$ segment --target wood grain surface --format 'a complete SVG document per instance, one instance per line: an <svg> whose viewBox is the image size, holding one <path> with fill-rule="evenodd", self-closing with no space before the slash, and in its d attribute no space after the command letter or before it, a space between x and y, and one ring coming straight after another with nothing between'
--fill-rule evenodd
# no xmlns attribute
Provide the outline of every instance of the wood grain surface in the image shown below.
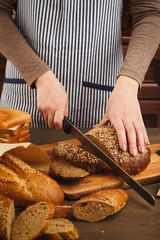
<svg viewBox="0 0 160 240"><path fill-rule="evenodd" d="M98 190L109 188L121 188L126 189L130 187L119 177L113 174L93 174L73 183L59 182L59 183L64 191L66 200L67 199L73 199L71 200L77 199L83 196ZM157 182L160 180L160 156L156 154L156 150L160 150L160 144L153 144L155 145L150 145L151 153L151 161L150 163L145 170L136 175L131 176L141 184L144 185ZM54 158L52 151L54 145L58 144L56 143L52 143L50 144L40 145L39 147L44 151L52 158ZM81 144L78 140L74 139L69 139L71 140L65 140L67 141L78 146L81 146Z"/></svg>

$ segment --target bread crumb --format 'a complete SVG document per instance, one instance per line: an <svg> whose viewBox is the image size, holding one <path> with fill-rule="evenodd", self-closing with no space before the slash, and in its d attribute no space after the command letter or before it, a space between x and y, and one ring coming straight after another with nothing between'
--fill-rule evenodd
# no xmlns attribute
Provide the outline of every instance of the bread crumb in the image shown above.
<svg viewBox="0 0 160 240"><path fill-rule="evenodd" d="M104 230L102 230L102 233L104 233Z"/></svg>

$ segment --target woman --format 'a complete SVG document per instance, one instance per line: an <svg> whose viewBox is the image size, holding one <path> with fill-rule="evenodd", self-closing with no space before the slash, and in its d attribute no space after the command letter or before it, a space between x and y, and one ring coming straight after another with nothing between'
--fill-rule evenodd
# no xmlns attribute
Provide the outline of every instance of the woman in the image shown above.
<svg viewBox="0 0 160 240"><path fill-rule="evenodd" d="M0 0L0 51L7 58L6 75L3 88L1 100L1 106L16 108L30 113L33 119L32 127L44 127L47 125L58 130L62 130L62 121L65 115L69 117L73 123L80 127L85 127L100 126L110 121L116 128L121 149L125 152L128 140L130 153L136 156L137 150L137 146L140 152L144 152L144 145L149 143L142 117L137 97L137 93L144 79L145 74L160 42L160 1L138 0L134 0L130 1L131 11L133 22L133 30L128 52L124 64L122 57L121 34L121 19L122 1L116 0L91 1L85 0L51 0L47 1L33 0L19 0L17 4L17 13L15 24L12 20L10 15L12 6L12 0Z"/></svg>

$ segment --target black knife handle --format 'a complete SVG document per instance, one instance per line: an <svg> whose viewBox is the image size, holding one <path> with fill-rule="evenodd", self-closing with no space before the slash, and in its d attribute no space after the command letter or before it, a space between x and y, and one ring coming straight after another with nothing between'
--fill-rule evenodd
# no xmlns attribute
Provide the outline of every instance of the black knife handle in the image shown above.
<svg viewBox="0 0 160 240"><path fill-rule="evenodd" d="M68 118L67 118L65 115L62 123L64 131L66 134L70 134L71 128L70 122Z"/></svg>
<svg viewBox="0 0 160 240"><path fill-rule="evenodd" d="M156 154L160 156L160 150L158 150L157 149Z"/></svg>

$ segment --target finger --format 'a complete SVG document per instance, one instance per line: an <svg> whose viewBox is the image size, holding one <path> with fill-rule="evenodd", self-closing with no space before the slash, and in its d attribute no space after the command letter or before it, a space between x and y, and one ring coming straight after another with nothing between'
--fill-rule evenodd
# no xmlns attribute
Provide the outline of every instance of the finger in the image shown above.
<svg viewBox="0 0 160 240"><path fill-rule="evenodd" d="M137 138L138 151L142 153L144 153L144 146L146 143L146 141L148 145L148 138L145 126L144 125L143 120L139 121L141 122L137 122L133 123L134 127L136 132Z"/></svg>
<svg viewBox="0 0 160 240"><path fill-rule="evenodd" d="M114 121L113 119L112 123L114 126L116 130L118 138L120 149L121 147L122 151L126 151L127 149L127 141L126 132L123 122L121 120L117 121Z"/></svg>
<svg viewBox="0 0 160 240"><path fill-rule="evenodd" d="M44 118L43 111L39 110L38 110L42 118Z"/></svg>
<svg viewBox="0 0 160 240"><path fill-rule="evenodd" d="M123 122L124 126L125 127L128 141L130 155L131 154L134 156L136 156L137 152L137 138L135 129L133 125L130 121L126 121L128 122Z"/></svg>
<svg viewBox="0 0 160 240"><path fill-rule="evenodd" d="M48 114L46 113L44 113L43 116L44 119L46 124L48 125Z"/></svg>
<svg viewBox="0 0 160 240"><path fill-rule="evenodd" d="M54 120L55 112L53 111L54 112L50 112L48 115L48 121L47 119L48 123L49 128L54 129L55 128L54 124Z"/></svg>
<svg viewBox="0 0 160 240"><path fill-rule="evenodd" d="M65 109L65 110L64 114L67 118L69 114L68 107L68 105Z"/></svg>
<svg viewBox="0 0 160 240"><path fill-rule="evenodd" d="M108 118L109 117L104 116L102 120L97 124L93 126L94 128L99 127L100 127L109 123L110 122Z"/></svg>
<svg viewBox="0 0 160 240"><path fill-rule="evenodd" d="M45 120L45 124L48 124L48 115L45 111L39 110L39 112L42 118Z"/></svg>
<svg viewBox="0 0 160 240"><path fill-rule="evenodd" d="M56 130L61 131L63 130L62 121L63 123L64 115L64 111L57 110L59 111L56 111L54 118L54 125L56 129Z"/></svg>

